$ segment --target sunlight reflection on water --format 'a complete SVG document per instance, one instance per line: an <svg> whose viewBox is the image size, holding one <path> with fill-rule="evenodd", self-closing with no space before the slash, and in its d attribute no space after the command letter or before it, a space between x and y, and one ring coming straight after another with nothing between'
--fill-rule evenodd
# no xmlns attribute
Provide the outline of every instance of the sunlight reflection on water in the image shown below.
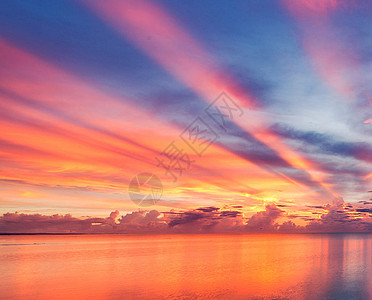
<svg viewBox="0 0 372 300"><path fill-rule="evenodd" d="M251 235L81 235L41 236L0 236L0 293L1 299L178 299L250 299L274 298L283 299L372 299L372 234L277 235L253 234Z"/></svg>

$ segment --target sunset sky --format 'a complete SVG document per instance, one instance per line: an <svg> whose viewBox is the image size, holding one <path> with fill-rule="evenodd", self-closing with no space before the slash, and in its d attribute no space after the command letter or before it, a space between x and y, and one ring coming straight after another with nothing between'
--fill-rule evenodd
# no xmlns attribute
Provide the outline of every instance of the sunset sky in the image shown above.
<svg viewBox="0 0 372 300"><path fill-rule="evenodd" d="M76 0L24 1L0 1L0 215L0 232L53 231L108 231L115 227L125 232L137 232L177 230L192 231L259 230L372 231L372 35L372 5L370 1L323 0L233 1ZM133 177L144 172L155 174L161 180L163 191L160 200L150 207L139 207L129 198L128 186ZM167 172L158 161L167 159L165 152L171 145L182 151L182 168ZM210 136L199 137L199 151L187 144L188 130L196 121L210 129ZM217 107L226 116L222 119L215 114Z"/></svg>

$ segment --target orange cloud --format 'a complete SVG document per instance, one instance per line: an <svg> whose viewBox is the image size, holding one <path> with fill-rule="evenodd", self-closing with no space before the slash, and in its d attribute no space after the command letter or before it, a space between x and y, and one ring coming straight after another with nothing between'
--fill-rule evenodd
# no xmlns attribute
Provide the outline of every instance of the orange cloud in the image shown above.
<svg viewBox="0 0 372 300"><path fill-rule="evenodd" d="M1 74L6 80L1 83L0 106L3 112L0 116L0 128L4 134L1 138L0 156L8 162L1 167L0 175L3 180L35 185L55 187L86 188L93 191L106 192L126 191L127 184L133 175L144 170L159 171L154 158L171 141L180 134L179 129L165 124L149 113L137 109L114 97L102 93L91 84L56 67L0 39L4 60L9 67L0 70ZM202 189L220 191L217 187L222 187L225 193L258 192L245 183L241 183L240 175L224 175L231 173L227 163L223 169L217 170L213 157L219 157L237 163L240 167L243 164L257 174L263 173L257 167L248 164L241 159L217 147L208 148L208 155L202 160L193 165L194 173L190 172L183 182ZM168 193L172 197L187 196L172 187ZM149 130L149 125L158 131L155 143L153 137L153 131Z"/></svg>
<svg viewBox="0 0 372 300"><path fill-rule="evenodd" d="M99 1L83 1L91 9L129 39L144 52L170 73L184 83L208 102L212 102L221 91L225 91L235 99L242 108L256 109L260 106L258 101L247 91L225 76L222 76L219 66L213 61L213 57L194 39L158 4L143 0L123 3L119 1L113 0L104 4ZM261 142L275 150L290 164L297 169L310 170L317 167L308 160L292 150L278 137L265 127L267 121L262 118L252 117L249 121L236 119L234 121ZM336 195L326 185L320 175L312 173L310 177L321 186L328 196ZM294 181L284 174L279 175L292 183ZM252 128L259 128L259 130L252 130Z"/></svg>

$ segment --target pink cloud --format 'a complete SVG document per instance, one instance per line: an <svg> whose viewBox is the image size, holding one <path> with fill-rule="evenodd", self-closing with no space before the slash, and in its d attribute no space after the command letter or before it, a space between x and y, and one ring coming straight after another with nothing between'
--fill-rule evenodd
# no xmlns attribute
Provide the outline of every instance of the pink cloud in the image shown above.
<svg viewBox="0 0 372 300"><path fill-rule="evenodd" d="M282 215L284 211L278 208L276 205L272 204L273 205L267 205L265 211L258 212L254 215L247 221L246 226L245 226L248 231L258 231L256 230L262 231L269 232L277 230L277 228L280 226L274 222Z"/></svg>
<svg viewBox="0 0 372 300"><path fill-rule="evenodd" d="M279 223L277 221L290 216L283 210L274 204L267 205L264 211L260 211L247 218L239 210L222 210L217 207L203 207L191 210L181 211L160 212L156 210L146 211L138 211L126 214L120 217L118 210L111 212L108 218L75 218L68 214L48 216L37 214L7 213L0 217L0 233L261 233L292 233L349 232L372 232L372 209L353 205L345 203L341 198L332 203L322 207L322 213L317 213L317 218L306 217L308 224L304 226L300 226L289 220Z"/></svg>

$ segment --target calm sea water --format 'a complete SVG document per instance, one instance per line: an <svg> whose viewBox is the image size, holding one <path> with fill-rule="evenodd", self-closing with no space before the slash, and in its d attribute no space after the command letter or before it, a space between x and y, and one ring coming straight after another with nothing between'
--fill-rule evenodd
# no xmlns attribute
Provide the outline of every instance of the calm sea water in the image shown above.
<svg viewBox="0 0 372 300"><path fill-rule="evenodd" d="M273 299L372 299L372 235L360 234L335 234L331 235L84 235L62 236L0 236L0 299Z"/></svg>

